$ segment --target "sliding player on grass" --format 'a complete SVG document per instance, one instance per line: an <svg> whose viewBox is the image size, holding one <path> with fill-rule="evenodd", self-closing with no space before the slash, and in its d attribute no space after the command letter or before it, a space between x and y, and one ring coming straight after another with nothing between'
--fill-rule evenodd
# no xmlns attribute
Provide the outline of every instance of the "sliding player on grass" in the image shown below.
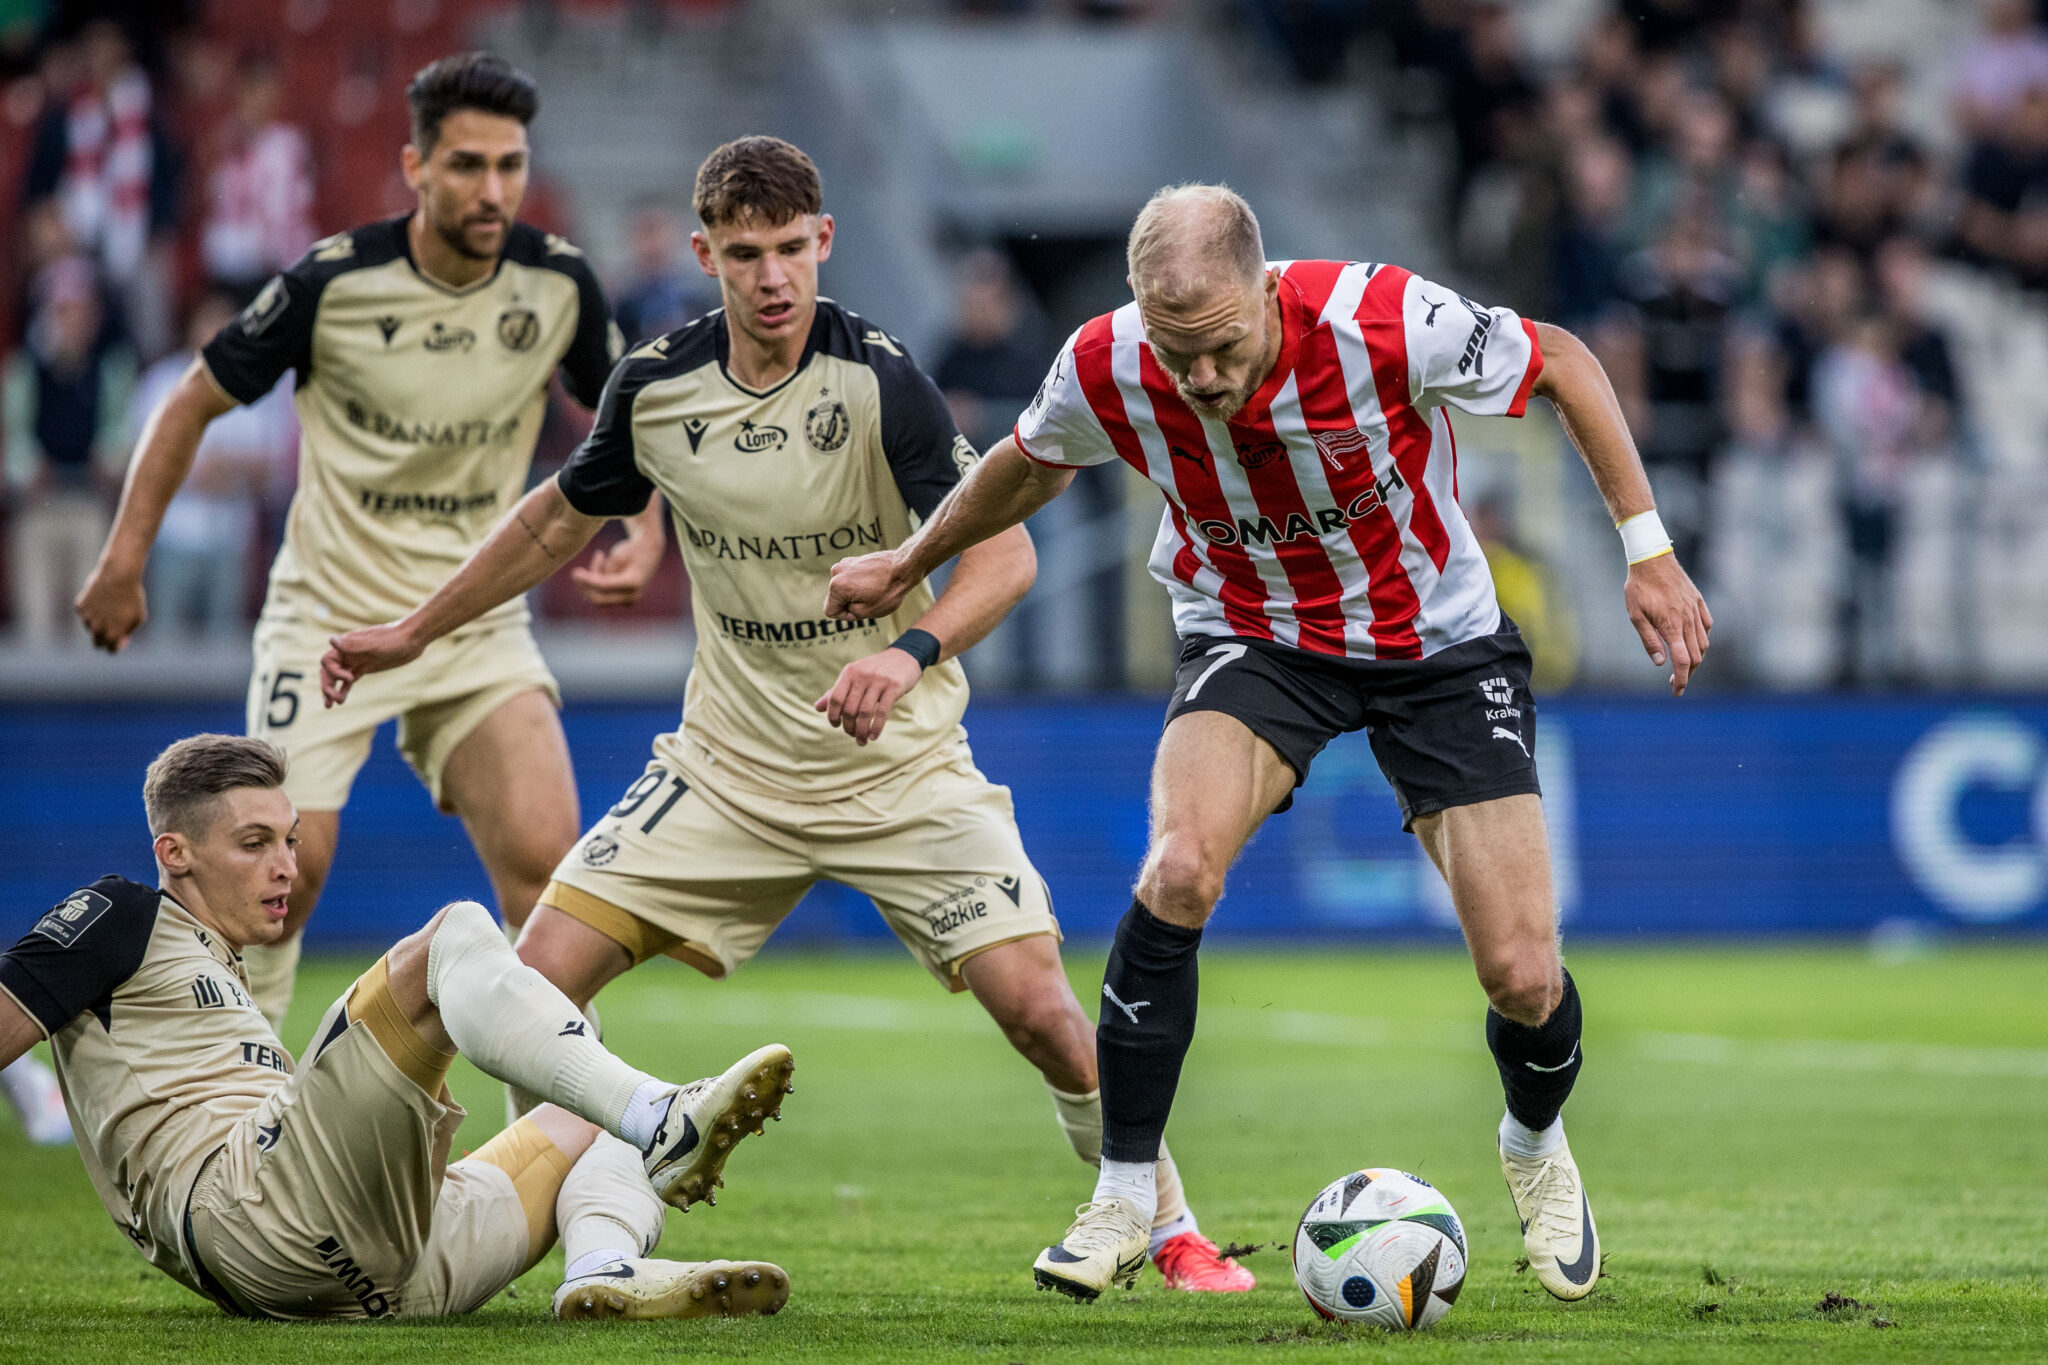
<svg viewBox="0 0 2048 1365"><path fill-rule="evenodd" d="M1337 734L1364 728L1411 828L1445 878L1490 1006L1484 1027L1507 1097L1497 1144L1533 1268L1547 1291L1566 1300L1590 1294L1599 1277L1599 1237L1558 1115L1581 1067L1579 994L1560 957L1536 767L1528 649L1498 606L1481 549L1458 507L1447 406L1519 417L1531 393L1551 399L1620 527L1629 562L1625 602L1646 649L1681 694L1706 649L1711 617L1659 527L1648 483L1604 372L1569 333L1476 304L1395 266L1323 261L1267 262L1251 208L1222 186L1186 186L1157 194L1136 220L1128 248L1134 302L1077 330L1017 426L905 545L835 565L827 616L851 622L887 615L938 566L1014 526L1069 485L1075 468L1122 458L1162 488L1167 500L1152 571L1170 590L1183 654L1152 776L1150 845L1108 963L1097 1035L1104 1117L1104 1159L1094 1201L1034 1266L1039 1283L1088 1299L1127 1275L1152 1213L1154 1160L1196 1021L1197 949L1232 862L1262 821L1288 807L1314 756Z"/></svg>
<svg viewBox="0 0 2048 1365"><path fill-rule="evenodd" d="M298 816L285 792L286 759L263 740L202 734L171 745L150 765L143 792L161 886L104 876L52 908L0 958L0 1065L49 1038L89 1176L113 1220L152 1264L234 1315L300 1320L471 1312L537 1262L561 1233L569 1269L553 1303L558 1317L688 1317L776 1312L787 1298L788 1276L768 1263L647 1260L663 1229L664 1205L707 1200L734 1143L777 1114L794 1062L779 1044L758 1050L719 1076L678 1088L627 1066L600 1046L574 1005L517 958L487 911L473 902L455 902L393 948L333 1003L297 1064L251 1002L241 953L283 933L296 866ZM467 1158L448 1165L449 1146L464 1116L444 1085L458 1051L481 1069L548 1100Z"/></svg>
<svg viewBox="0 0 2048 1365"><path fill-rule="evenodd" d="M402 167L420 202L414 213L329 237L276 279L209 344L146 427L105 549L77 609L99 645L118 650L144 621L143 567L166 506L190 468L206 425L233 406L261 398L291 369L302 432L299 484L255 635L246 731L276 743L292 760L289 794L302 813L302 857L284 937L251 949L247 963L259 1008L280 1028L290 999L302 931L330 871L344 804L381 723L397 718L399 748L441 808L461 816L508 925L522 924L553 866L574 843L581 821L567 747L556 715L557 689L516 600L438 645L420 668L367 689L346 714L316 703L318 660L334 630L391 619L443 583L523 491L552 376L559 369L573 398L594 407L618 349L605 298L580 250L516 220L530 169L527 128L540 102L532 80L497 57L472 52L431 63L407 87L413 126ZM632 528L658 545L664 533L655 511Z"/></svg>
<svg viewBox="0 0 2048 1365"><path fill-rule="evenodd" d="M836 623L819 617L830 564L854 547L898 545L975 461L934 386L888 334L816 293L834 237L812 161L788 142L755 136L727 144L707 158L695 182L699 262L720 281L725 309L634 351L610 378L593 433L558 479L538 487L448 584L400 623L341 635L322 664L330 701L340 701L359 677L406 665L436 640L538 583L576 555L606 518L638 514L657 489L677 513L699 637L680 730L660 738L645 773L557 869L519 943L520 955L580 1003L639 961L667 953L721 980L754 955L812 884L829 877L867 893L910 951L951 991L970 990L1052 1089L1061 1126L1083 1159L1099 1159L1101 1114L1089 1024L1064 977L1048 890L1026 855L1007 792L976 770L960 724L968 689L956 655L987 634L1032 584L1036 559L1021 526L963 555L942 597L918 583L884 619ZM1143 1239L1171 1285L1192 1290L1249 1290L1254 1279L1201 1236L1165 1150L1156 1151L1161 1195Z"/></svg>

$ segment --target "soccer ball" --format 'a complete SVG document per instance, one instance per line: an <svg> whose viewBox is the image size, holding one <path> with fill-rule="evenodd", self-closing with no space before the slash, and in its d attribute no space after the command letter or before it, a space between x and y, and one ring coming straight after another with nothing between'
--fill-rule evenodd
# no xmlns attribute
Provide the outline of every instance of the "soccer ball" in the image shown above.
<svg viewBox="0 0 2048 1365"><path fill-rule="evenodd" d="M1320 1193L1303 1214L1293 1246L1294 1279L1312 1308L1325 1319L1372 1323L1391 1329L1415 1330L1431 1326L1447 1314L1463 1286L1467 1268L1467 1246L1461 1222L1451 1205L1434 1187L1414 1175L1387 1168L1368 1168L1335 1180Z"/></svg>

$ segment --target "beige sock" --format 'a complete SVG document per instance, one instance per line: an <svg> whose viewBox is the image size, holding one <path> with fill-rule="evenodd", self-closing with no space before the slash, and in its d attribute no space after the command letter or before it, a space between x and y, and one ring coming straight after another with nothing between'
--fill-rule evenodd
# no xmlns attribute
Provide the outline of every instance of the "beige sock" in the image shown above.
<svg viewBox="0 0 2048 1365"><path fill-rule="evenodd" d="M252 999L281 1038L294 991L295 978L302 951L302 935L295 935L269 945L252 945L242 950L243 967L248 979Z"/></svg>
<svg viewBox="0 0 2048 1365"><path fill-rule="evenodd" d="M1063 1092L1048 1085L1054 1100L1059 1125L1078 1155L1091 1166L1099 1166L1101 1161L1102 1115L1099 1089L1082 1095ZM1153 1227L1163 1227L1189 1212L1184 1190L1173 1159L1162 1139L1156 1173L1158 1200Z"/></svg>
<svg viewBox="0 0 2048 1365"><path fill-rule="evenodd" d="M646 1256L659 1243L664 1228L666 1207L654 1193L643 1172L641 1155L623 1140L601 1133L565 1177L554 1207L566 1263L571 1267L588 1255L608 1251L626 1257Z"/></svg>

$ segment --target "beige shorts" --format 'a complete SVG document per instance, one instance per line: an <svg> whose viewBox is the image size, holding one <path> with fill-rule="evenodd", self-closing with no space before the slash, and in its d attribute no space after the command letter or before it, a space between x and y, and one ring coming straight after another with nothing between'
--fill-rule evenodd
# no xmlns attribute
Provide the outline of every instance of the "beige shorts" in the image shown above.
<svg viewBox="0 0 2048 1365"><path fill-rule="evenodd" d="M301 811L337 811L345 807L354 779L369 754L374 732L382 723L397 717L399 750L443 810L449 810L441 786L444 766L455 748L504 702L526 691L541 691L559 706L559 689L525 624L492 627L454 635L432 643L413 664L360 679L343 705L325 708L319 689L319 662L332 631L294 621L269 620L258 625L254 641L254 667L246 704L246 733L280 746L291 760L285 791Z"/></svg>
<svg viewBox="0 0 2048 1365"><path fill-rule="evenodd" d="M382 959L329 1010L314 1038L319 1039L288 1085L257 1108L205 1166L189 1197L185 1250L200 1282L223 1307L243 1315L287 1319L371 1318L457 1314L474 1310L533 1264L554 1240L554 1202L571 1162L528 1121L513 1125L468 1158L447 1165L448 1149L465 1112L448 1097L443 1081L451 1057L424 1044L391 1000Z"/></svg>
<svg viewBox="0 0 2048 1365"><path fill-rule="evenodd" d="M683 776L658 756L560 864L540 900L621 943L637 962L665 953L721 980L754 955L809 889L820 880L839 881L869 896L893 931L939 981L955 992L965 989L959 970L974 954L1041 933L1060 936L1046 885L1024 852L1008 790L983 777L962 748L850 798L820 803L793 802Z"/></svg>

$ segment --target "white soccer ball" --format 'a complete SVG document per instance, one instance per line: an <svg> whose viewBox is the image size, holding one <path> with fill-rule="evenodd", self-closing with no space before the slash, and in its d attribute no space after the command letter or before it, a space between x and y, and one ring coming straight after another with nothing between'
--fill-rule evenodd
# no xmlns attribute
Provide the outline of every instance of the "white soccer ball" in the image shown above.
<svg viewBox="0 0 2048 1365"><path fill-rule="evenodd" d="M1418 1177L1392 1168L1367 1168L1333 1181L1304 1212L1293 1247L1294 1279L1313 1309L1326 1319L1373 1323L1390 1329L1417 1330L1431 1326L1447 1314L1463 1286L1468 1263L1465 1235L1457 1213L1439 1191Z"/></svg>

